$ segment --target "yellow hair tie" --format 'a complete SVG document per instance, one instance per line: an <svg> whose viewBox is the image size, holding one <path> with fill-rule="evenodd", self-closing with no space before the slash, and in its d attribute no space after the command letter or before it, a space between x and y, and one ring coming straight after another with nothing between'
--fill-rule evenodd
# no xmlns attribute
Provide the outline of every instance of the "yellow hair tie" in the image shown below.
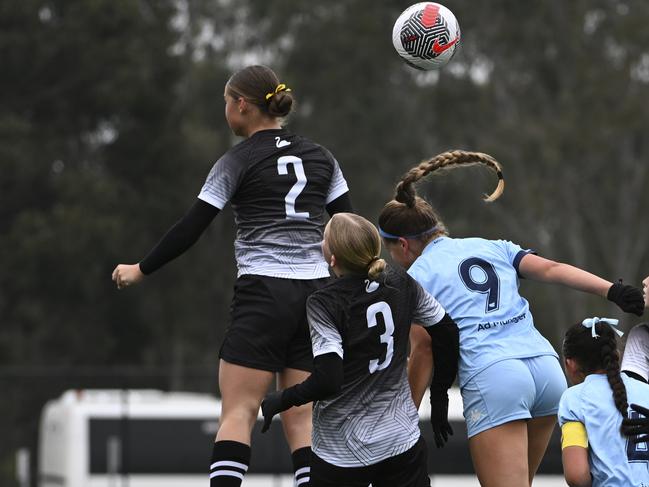
<svg viewBox="0 0 649 487"><path fill-rule="evenodd" d="M274 91L266 94L265 99L268 100L273 96L278 93L283 91L287 91L290 92L291 90L290 88L286 87L286 85L282 83L278 84Z"/></svg>

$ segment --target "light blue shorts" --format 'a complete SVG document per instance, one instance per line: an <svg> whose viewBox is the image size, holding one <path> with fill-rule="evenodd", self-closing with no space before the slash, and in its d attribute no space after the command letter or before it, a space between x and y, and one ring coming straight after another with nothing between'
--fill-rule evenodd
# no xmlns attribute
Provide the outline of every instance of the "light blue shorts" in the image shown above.
<svg viewBox="0 0 649 487"><path fill-rule="evenodd" d="M471 378L461 390L466 424L469 438L483 431L511 421L553 415L557 414L560 397L567 387L565 376L557 358L550 355L519 359L507 359L494 363Z"/></svg>

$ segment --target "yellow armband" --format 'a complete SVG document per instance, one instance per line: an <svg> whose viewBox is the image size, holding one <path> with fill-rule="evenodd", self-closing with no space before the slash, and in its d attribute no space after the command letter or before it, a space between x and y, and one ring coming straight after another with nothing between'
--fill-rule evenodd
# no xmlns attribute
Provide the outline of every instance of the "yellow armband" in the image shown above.
<svg viewBox="0 0 649 487"><path fill-rule="evenodd" d="M584 448L588 448L588 439L585 427L583 423L575 421L576 422L567 422L562 427L562 449L572 446L579 446Z"/></svg>

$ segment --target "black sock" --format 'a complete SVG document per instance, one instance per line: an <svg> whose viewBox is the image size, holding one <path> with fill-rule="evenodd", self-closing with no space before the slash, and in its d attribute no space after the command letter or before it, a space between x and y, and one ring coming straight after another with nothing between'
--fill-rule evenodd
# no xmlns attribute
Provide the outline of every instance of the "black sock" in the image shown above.
<svg viewBox="0 0 649 487"><path fill-rule="evenodd" d="M294 451L292 454L295 484L296 487L308 487L310 484L310 469L311 447L304 447Z"/></svg>
<svg viewBox="0 0 649 487"><path fill-rule="evenodd" d="M214 443L210 468L210 487L240 487L250 462L250 446L235 441L225 440L223 441L218 441Z"/></svg>

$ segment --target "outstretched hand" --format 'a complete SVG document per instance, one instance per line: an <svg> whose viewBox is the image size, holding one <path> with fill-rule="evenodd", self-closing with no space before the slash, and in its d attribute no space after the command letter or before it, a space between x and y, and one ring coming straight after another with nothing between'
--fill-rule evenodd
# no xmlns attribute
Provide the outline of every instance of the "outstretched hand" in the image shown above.
<svg viewBox="0 0 649 487"><path fill-rule="evenodd" d="M644 443L649 442L649 409L636 404L631 404L630 406L632 410L642 415L644 417L634 418L623 418L621 430L625 436L634 437L628 439L634 443Z"/></svg>
<svg viewBox="0 0 649 487"><path fill-rule="evenodd" d="M448 421L448 409L449 401L447 391L437 393L431 393L431 423L433 428L435 443L437 448L443 448L448 440L449 435L453 435L453 431Z"/></svg>
<svg viewBox="0 0 649 487"><path fill-rule="evenodd" d="M261 411L264 418L264 423L261 432L264 433L271 427L273 417L284 410L282 402L282 391L275 391L266 395L265 399L261 402Z"/></svg>
<svg viewBox="0 0 649 487"><path fill-rule="evenodd" d="M145 277L138 264L129 265L125 264L117 265L112 274L112 279L120 290L126 287L139 282Z"/></svg>
<svg viewBox="0 0 649 487"><path fill-rule="evenodd" d="M627 285L620 283L614 283L609 289L607 295L607 299L615 303L625 312L636 314L638 316L642 316L645 306L645 302L643 293L640 289L630 285Z"/></svg>

